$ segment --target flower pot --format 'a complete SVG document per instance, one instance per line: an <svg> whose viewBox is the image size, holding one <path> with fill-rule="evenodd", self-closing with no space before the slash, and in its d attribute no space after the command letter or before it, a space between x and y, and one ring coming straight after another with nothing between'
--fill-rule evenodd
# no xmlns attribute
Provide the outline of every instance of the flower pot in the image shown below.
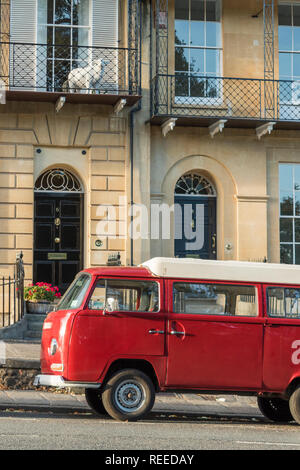
<svg viewBox="0 0 300 470"><path fill-rule="evenodd" d="M48 301L45 301L41 300L39 301L26 301L26 309L27 313L34 314L46 314L50 312L54 309L54 304Z"/></svg>

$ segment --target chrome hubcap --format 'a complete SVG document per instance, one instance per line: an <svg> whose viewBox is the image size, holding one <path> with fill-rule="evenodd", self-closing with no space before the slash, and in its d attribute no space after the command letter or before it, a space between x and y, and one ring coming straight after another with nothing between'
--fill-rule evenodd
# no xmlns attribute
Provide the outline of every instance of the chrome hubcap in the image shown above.
<svg viewBox="0 0 300 470"><path fill-rule="evenodd" d="M136 411L142 407L145 401L145 391L141 384L131 380L132 381L125 381L119 384L115 392L115 401L118 407L123 411L128 413Z"/></svg>

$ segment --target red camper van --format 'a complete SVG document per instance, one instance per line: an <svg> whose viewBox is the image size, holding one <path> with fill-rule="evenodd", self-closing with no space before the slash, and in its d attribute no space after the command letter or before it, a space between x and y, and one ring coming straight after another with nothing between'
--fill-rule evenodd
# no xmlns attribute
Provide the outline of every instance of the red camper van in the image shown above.
<svg viewBox="0 0 300 470"><path fill-rule="evenodd" d="M88 404L99 414L107 413L117 420L136 420L148 413L154 404L155 393L163 391L207 392L257 395L259 408L265 416L274 421L296 420L300 425L300 267L290 265L186 259L155 258L137 267L101 267L80 272L60 302L56 311L49 314L44 322L41 352L41 374L35 378L35 385L66 387L85 387Z"/></svg>

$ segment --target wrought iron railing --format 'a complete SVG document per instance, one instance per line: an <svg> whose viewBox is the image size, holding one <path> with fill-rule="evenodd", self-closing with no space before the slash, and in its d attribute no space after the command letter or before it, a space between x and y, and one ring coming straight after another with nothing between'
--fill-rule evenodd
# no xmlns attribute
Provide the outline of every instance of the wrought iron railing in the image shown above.
<svg viewBox="0 0 300 470"><path fill-rule="evenodd" d="M24 315L24 277L23 254L21 253L17 256L14 274L13 276L3 277L0 278L0 328L12 325L22 319Z"/></svg>
<svg viewBox="0 0 300 470"><path fill-rule="evenodd" d="M160 74L155 77L152 82L152 116L191 117L229 119L243 119L285 121L300 121L300 81L291 81L235 78L213 77L205 77L181 74L176 75Z"/></svg>
<svg viewBox="0 0 300 470"><path fill-rule="evenodd" d="M71 46L52 44L39 44L0 42L0 78L8 90L25 90L41 92L53 92L99 94L140 95L139 63L138 50L130 48L119 48Z"/></svg>

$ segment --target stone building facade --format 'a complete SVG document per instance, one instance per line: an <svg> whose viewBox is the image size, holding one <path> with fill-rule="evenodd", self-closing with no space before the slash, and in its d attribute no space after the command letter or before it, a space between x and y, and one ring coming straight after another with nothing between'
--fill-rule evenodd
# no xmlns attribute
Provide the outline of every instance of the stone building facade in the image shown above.
<svg viewBox="0 0 300 470"><path fill-rule="evenodd" d="M37 275L38 251L61 252L56 260L50 257L44 259L52 268L52 281L58 282L53 270L61 270L69 255L67 249L57 249L60 242L47 247L47 237L60 238L54 216L50 235L36 212L38 194L36 183L43 174L56 170L69 172L79 184L82 204L73 228L80 231L76 248L80 250L80 262L68 271L73 275L77 268L106 264L109 256L119 251L122 264L136 264L155 256L194 256L215 259L252 260L300 263L298 224L298 166L300 162L298 78L297 32L300 26L297 1L263 1L213 0L181 1L177 0L127 1L114 2L120 43L129 54L123 69L124 73L137 72L138 87L102 92L92 87L87 93L70 90L64 91L61 76L59 85L44 85L40 87L13 81L12 49L8 61L3 59L12 40L6 41L2 27L2 76L6 89L6 104L0 105L0 271L5 274L12 271L17 251L23 250L27 280L46 280ZM204 207L203 243L199 250L185 250L187 240L175 239L176 226L181 225L183 216L170 211L170 236L164 236L156 225L162 220L150 216L152 206L171 208L177 200L179 207L199 205ZM147 208L142 220L142 236L132 239L132 204ZM10 11L10 29L19 1L2 2ZM27 0L32 8L39 8L39 1ZM121 60L114 72L120 81ZM59 192L53 184L44 194ZM66 98L65 104L58 110L60 96ZM38 237L37 226L40 222L43 226ZM183 191L182 183L193 187ZM98 42L94 49L104 52ZM36 53L37 65L42 54ZM111 55L110 60L113 65L116 56ZM269 64L265 53L271 53Z"/></svg>
<svg viewBox="0 0 300 470"><path fill-rule="evenodd" d="M119 250L122 254L122 263L126 262L124 254L124 240L111 240L100 233L102 246L96 249L97 227L99 217L97 210L99 204L116 206L126 190L127 144L127 122L125 118L115 116L109 107L94 105L67 105L57 116L53 108L53 104L44 104L10 102L2 106L0 147L1 157L1 262L2 268L13 267L16 251L23 251L26 275L32 280L34 240L34 183L42 173L51 168L68 169L81 183L84 196L84 208L81 223L85 227L83 245L85 265L106 264L109 252ZM112 214L103 214L99 214L111 221ZM118 219L125 216L118 210Z"/></svg>

